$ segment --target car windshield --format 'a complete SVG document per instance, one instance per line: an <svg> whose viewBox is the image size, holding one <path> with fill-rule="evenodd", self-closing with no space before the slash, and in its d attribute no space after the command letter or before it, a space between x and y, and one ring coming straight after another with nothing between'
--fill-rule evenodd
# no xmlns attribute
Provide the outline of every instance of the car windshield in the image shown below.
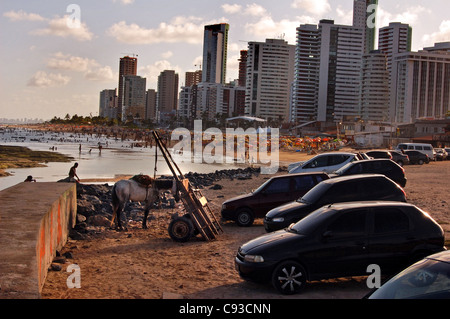
<svg viewBox="0 0 450 319"><path fill-rule="evenodd" d="M271 182L271 179L268 180L258 187L256 190L252 191L253 193L257 193L261 191L263 189L264 189L267 184Z"/></svg>
<svg viewBox="0 0 450 319"><path fill-rule="evenodd" d="M297 200L299 202L310 204L315 203L330 186L329 184L324 182L321 182L307 192L304 196Z"/></svg>
<svg viewBox="0 0 450 319"><path fill-rule="evenodd" d="M330 209L326 206L316 210L305 217L298 222L290 226L287 231L296 233L306 235L312 234L317 228L319 226L323 223L323 220L329 216Z"/></svg>
<svg viewBox="0 0 450 319"><path fill-rule="evenodd" d="M389 281L371 295L370 298L379 299L405 299L412 298L423 299L432 298L434 299L443 297L448 298L450 297L450 264L430 259L424 259L403 271Z"/></svg>

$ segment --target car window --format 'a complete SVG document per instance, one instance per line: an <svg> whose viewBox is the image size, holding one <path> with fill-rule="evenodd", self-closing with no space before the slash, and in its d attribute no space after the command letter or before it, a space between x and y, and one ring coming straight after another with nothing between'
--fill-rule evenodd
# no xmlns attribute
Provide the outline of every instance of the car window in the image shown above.
<svg viewBox="0 0 450 319"><path fill-rule="evenodd" d="M361 191L357 182L351 181L339 183L333 185L322 197L319 202L323 205L340 202L352 201L360 197L359 195Z"/></svg>
<svg viewBox="0 0 450 319"><path fill-rule="evenodd" d="M408 145L408 149L414 150L414 146L412 145Z"/></svg>
<svg viewBox="0 0 450 319"><path fill-rule="evenodd" d="M320 156L318 157L313 159L311 162L304 166L304 168L309 168L324 167L328 165L328 157L330 156Z"/></svg>
<svg viewBox="0 0 450 319"><path fill-rule="evenodd" d="M423 147L421 146L416 146L415 149L418 150L423 150Z"/></svg>
<svg viewBox="0 0 450 319"><path fill-rule="evenodd" d="M328 157L328 165L331 166L340 164L344 162L348 159L349 156L347 155L333 155Z"/></svg>
<svg viewBox="0 0 450 319"><path fill-rule="evenodd" d="M351 166L347 171L347 174L351 175L352 174L361 174L363 171L362 165L361 164L356 162L356 163Z"/></svg>
<svg viewBox="0 0 450 319"><path fill-rule="evenodd" d="M410 226L408 216L404 212L399 209L395 208L380 208L374 210L374 234L384 234L391 233L408 231Z"/></svg>
<svg viewBox="0 0 450 319"><path fill-rule="evenodd" d="M391 183L386 179L381 179L375 178L362 184L361 187L364 187L365 191L365 195L363 199L368 200L382 199L388 195L395 195L396 193L394 189L393 188L393 184Z"/></svg>
<svg viewBox="0 0 450 319"><path fill-rule="evenodd" d="M290 189L289 180L290 179L284 178L280 179L276 179L271 182L264 190L264 193L271 194L280 193L284 193L289 192Z"/></svg>
<svg viewBox="0 0 450 319"><path fill-rule="evenodd" d="M427 146L424 146L423 149L426 150L431 150L431 147Z"/></svg>
<svg viewBox="0 0 450 319"><path fill-rule="evenodd" d="M298 191L302 190L311 189L315 184L313 177L314 176L308 175L304 176L297 176L293 178L294 184L294 191Z"/></svg>
<svg viewBox="0 0 450 319"><path fill-rule="evenodd" d="M366 220L366 210L357 210L355 211L347 212L340 216L327 227L327 231L331 231L333 238L352 237L362 236L365 234Z"/></svg>

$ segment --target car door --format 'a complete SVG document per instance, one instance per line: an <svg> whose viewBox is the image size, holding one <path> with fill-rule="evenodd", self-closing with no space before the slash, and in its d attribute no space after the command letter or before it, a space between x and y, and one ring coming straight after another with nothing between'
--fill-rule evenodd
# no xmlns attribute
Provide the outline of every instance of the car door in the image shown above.
<svg viewBox="0 0 450 319"><path fill-rule="evenodd" d="M343 166L348 162L350 162L350 161L349 155L341 154L333 154L335 155L330 155L328 158L328 166L326 170L326 173L332 173L337 170Z"/></svg>
<svg viewBox="0 0 450 319"><path fill-rule="evenodd" d="M417 244L416 240L412 234L412 224L408 215L401 209L397 207L381 207L377 208L373 208L370 214L369 222L370 226L369 234L368 249L370 263L379 265L381 270L382 274L387 274L400 268L406 264L410 259L410 254L414 249Z"/></svg>
<svg viewBox="0 0 450 319"><path fill-rule="evenodd" d="M367 219L368 210L364 208L360 208L347 211L329 221L318 233L320 244L315 251L313 261L313 272L324 277L333 277L365 274L369 259L367 249L368 240Z"/></svg>
<svg viewBox="0 0 450 319"><path fill-rule="evenodd" d="M266 187L259 193L258 201L255 205L255 210L259 213L266 213L270 210L283 204L290 201L292 191L291 188L291 179L289 175L284 178L276 178L266 185Z"/></svg>
<svg viewBox="0 0 450 319"><path fill-rule="evenodd" d="M301 172L307 172L324 171L328 164L328 159L329 155L321 155L315 157L309 161L304 164L301 169Z"/></svg>

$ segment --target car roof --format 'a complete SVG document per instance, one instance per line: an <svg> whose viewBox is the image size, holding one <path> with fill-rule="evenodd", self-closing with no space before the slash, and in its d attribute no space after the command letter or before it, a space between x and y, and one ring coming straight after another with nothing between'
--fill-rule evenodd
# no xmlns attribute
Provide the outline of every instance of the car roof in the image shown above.
<svg viewBox="0 0 450 319"><path fill-rule="evenodd" d="M359 174L355 175L341 176L336 177L326 180L322 181L321 183L333 184L338 183L342 181L351 180L370 179L375 178L379 178L388 179L385 175L379 174Z"/></svg>
<svg viewBox="0 0 450 319"><path fill-rule="evenodd" d="M346 202L334 203L327 206L330 208L332 208L336 210L340 210L352 208L374 207L377 206L384 206L411 207L416 207L416 206L410 203L401 202L393 201L387 201L376 200L372 201L362 201Z"/></svg>
<svg viewBox="0 0 450 319"><path fill-rule="evenodd" d="M447 263L450 263L450 251L448 250L446 250L426 257L427 259L431 259L436 260Z"/></svg>
<svg viewBox="0 0 450 319"><path fill-rule="evenodd" d="M390 159L384 158L376 158L372 159L369 159L361 160L349 163L352 164L357 164L367 162L381 161L392 162Z"/></svg>

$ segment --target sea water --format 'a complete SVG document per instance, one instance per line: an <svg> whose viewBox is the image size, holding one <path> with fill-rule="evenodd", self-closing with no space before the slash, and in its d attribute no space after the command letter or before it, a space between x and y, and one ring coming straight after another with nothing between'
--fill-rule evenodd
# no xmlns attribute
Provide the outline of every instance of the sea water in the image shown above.
<svg viewBox="0 0 450 319"><path fill-rule="evenodd" d="M74 162L78 162L77 174L81 180L98 179L110 179L122 175L126 176L140 174L155 176L155 155L156 147L132 147L137 141L127 140L119 140L102 136L98 137L85 134L44 132L17 128L0 129L0 145L7 145L28 147L32 150L43 151L53 151L73 157L73 161L64 163L52 162L45 163L46 167L26 168L17 168L5 170L13 175L0 178L0 190L7 188L23 181L30 175L38 182L54 182L66 178L70 169ZM181 163L177 164L183 175L189 172L208 173L218 170L238 168L233 164L216 163L212 164L196 163L191 163ZM172 174L159 149L157 151L156 176Z"/></svg>

